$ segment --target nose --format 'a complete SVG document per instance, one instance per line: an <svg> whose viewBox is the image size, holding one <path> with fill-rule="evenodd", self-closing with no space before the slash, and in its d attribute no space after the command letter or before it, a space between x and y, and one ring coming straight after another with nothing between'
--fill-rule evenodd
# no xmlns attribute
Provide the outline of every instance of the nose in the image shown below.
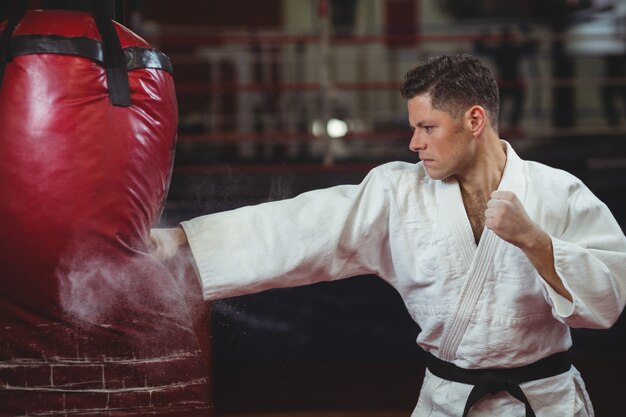
<svg viewBox="0 0 626 417"><path fill-rule="evenodd" d="M415 129L409 143L409 149L413 152L418 152L421 150L425 149L425 143L422 138L421 138L419 133L420 133L418 129Z"/></svg>

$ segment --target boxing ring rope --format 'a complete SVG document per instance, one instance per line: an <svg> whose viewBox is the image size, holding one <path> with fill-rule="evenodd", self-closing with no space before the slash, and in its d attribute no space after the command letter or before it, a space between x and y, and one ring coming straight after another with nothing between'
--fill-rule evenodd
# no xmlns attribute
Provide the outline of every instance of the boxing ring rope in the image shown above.
<svg viewBox="0 0 626 417"><path fill-rule="evenodd" d="M320 142L320 135L311 131L314 122L336 116L336 107L343 107L343 117L350 126L348 132L336 140L349 148L375 142L396 147L409 140L409 132L398 90L403 72L425 56L453 50L473 53L476 42L500 42L503 36L476 32L460 33L435 33L410 35L358 34L349 37L315 34L237 31L221 33L198 27L165 26L146 35L148 39L168 52L180 76L175 78L177 92L182 109L179 142L189 146L208 144L244 147L256 142L261 146L309 144ZM596 41L606 39L606 35L559 34L544 32L517 35L518 42L537 42L535 54L525 58L522 77L515 79L501 79L498 84L503 88L523 87L526 91L523 120L518 127L501 123L502 137L538 141L575 136L599 135L617 139L624 137L626 128L618 125L609 126L604 120L600 90L626 88L626 75L608 77L602 74L601 56L572 56L575 65L584 69L568 78L558 78L550 74L550 47L553 42ZM556 125L549 119L553 105L550 91L569 88L579 104L572 111L577 122L570 125ZM192 129L186 129L184 108L187 101L197 103L192 108L198 122ZM321 56L325 41L329 49L328 71L331 77L325 84L320 72L323 62ZM231 72L226 76L218 70L225 63L229 63ZM293 119L299 107L300 126L294 127ZM513 110L510 103L504 107L503 118ZM356 127L349 118L363 123ZM483 56L488 63L493 64L492 58ZM320 103L329 97L333 97L320 107Z"/></svg>
<svg viewBox="0 0 626 417"><path fill-rule="evenodd" d="M239 34L211 33L207 29L173 25L163 27L156 33L147 33L146 38L151 42L166 47L174 45L216 45L239 44L245 45L262 44L281 45L303 43L316 44L320 42L322 36L306 34L297 35L289 34ZM501 39L501 35L486 35L474 33L464 34L426 34L404 35L361 35L357 34L349 36L331 36L330 40L333 45L360 44L373 44L373 43L410 46L417 46L421 44L436 43L461 43L481 40L486 41L496 41ZM565 41L578 40L602 40L608 37L603 34L590 34L586 35L574 34L567 34L541 33L542 40L547 42L557 40ZM534 38L530 36L519 36L521 40Z"/></svg>

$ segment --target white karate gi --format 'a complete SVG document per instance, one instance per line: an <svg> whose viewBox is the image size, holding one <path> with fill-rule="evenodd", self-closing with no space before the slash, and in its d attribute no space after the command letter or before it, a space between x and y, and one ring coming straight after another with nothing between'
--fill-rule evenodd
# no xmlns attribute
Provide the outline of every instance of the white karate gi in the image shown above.
<svg viewBox="0 0 626 417"><path fill-rule="evenodd" d="M501 239L486 227L477 247L456 180L431 180L421 163L392 162L373 169L359 185L345 185L308 192L291 199L204 216L182 223L200 272L204 298L213 300L280 287L288 287L375 273L398 291L411 315L421 329L416 343L439 358L465 368L519 367L571 347L570 327L609 328L620 315L626 300L626 238L608 209L576 178L565 172L520 159L507 143L507 161L499 189L514 191L533 220L552 237L556 270L574 299L573 303L560 296L543 281L521 250ZM573 366L569 373L521 384L537 416L577 416L594 415L579 372ZM461 416L471 386L439 379L427 372L413 416ZM471 409L470 416L525 416L524 405L504 392L483 398Z"/></svg>

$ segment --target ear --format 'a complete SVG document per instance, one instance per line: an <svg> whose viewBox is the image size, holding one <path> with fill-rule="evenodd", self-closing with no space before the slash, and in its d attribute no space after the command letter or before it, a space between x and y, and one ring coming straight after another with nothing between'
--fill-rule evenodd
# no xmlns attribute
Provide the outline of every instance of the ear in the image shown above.
<svg viewBox="0 0 626 417"><path fill-rule="evenodd" d="M489 122L486 110L482 106L474 105L468 109L465 115L465 122L468 128L472 133L474 137L479 137L487 126Z"/></svg>

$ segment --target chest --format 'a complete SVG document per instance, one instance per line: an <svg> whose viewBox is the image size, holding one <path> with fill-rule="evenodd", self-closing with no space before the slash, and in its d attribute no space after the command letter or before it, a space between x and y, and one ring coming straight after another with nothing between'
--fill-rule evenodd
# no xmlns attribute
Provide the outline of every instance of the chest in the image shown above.
<svg viewBox="0 0 626 417"><path fill-rule="evenodd" d="M467 195L463 195L463 201L467 217L471 226L474 239L477 244L478 244L484 228L485 220L485 213L487 206L487 200L481 197L475 197Z"/></svg>

